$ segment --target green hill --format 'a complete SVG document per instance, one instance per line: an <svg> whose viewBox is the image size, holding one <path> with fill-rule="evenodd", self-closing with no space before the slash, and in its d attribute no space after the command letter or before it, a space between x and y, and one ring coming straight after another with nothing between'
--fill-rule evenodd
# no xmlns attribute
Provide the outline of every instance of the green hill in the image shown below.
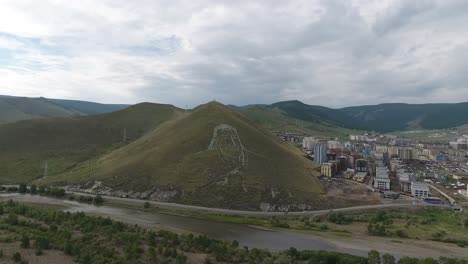
<svg viewBox="0 0 468 264"><path fill-rule="evenodd" d="M13 97L7 96L0 96L0 124L14 122L22 120L33 119L37 118L58 117L66 117L70 116L79 115L80 113L73 110L64 108L58 105L53 104L46 100L47 99L39 98Z"/></svg>
<svg viewBox="0 0 468 264"><path fill-rule="evenodd" d="M84 101L73 100L53 99L46 99L46 100L55 104L63 107L70 110L78 112L84 115L93 115L97 114L108 113L124 109L130 105L122 104L104 104L92 102Z"/></svg>
<svg viewBox="0 0 468 264"><path fill-rule="evenodd" d="M468 103L459 103L455 104L385 104L366 106L351 107L340 109L343 112L351 119L360 122L360 126L373 130L387 132L410 129L439 129L457 127L468 123Z"/></svg>
<svg viewBox="0 0 468 264"><path fill-rule="evenodd" d="M288 132L314 136L322 138L336 138L347 139L350 134L357 133L355 130L344 128L321 119L310 118L306 120L299 117L295 117L291 115L286 111L276 107L254 106L250 106L238 109L246 116L257 124L270 131L273 133Z"/></svg>
<svg viewBox="0 0 468 264"><path fill-rule="evenodd" d="M31 181L44 175L45 166L47 162L47 175L53 175L74 167L78 163L105 152L119 147L140 137L147 132L153 129L162 123L177 116L183 112L173 106L143 103L113 113L91 116L79 116L71 118L54 118L29 120L8 124L0 125L0 183L14 183ZM126 134L126 142L124 142L124 134Z"/></svg>
<svg viewBox="0 0 468 264"><path fill-rule="evenodd" d="M340 128L346 128L345 133L349 132L349 129L370 130L385 132L401 131L411 129L441 129L457 127L468 123L468 103L446 104L385 104L349 107L338 109L334 109L321 106L308 105L298 101L286 101L268 105L243 107L238 108L251 116L257 116L260 122L271 121L269 117L265 116L265 120L258 114L258 108L260 108L265 112L271 112L266 115L276 115L280 113L282 119L287 118L295 120L299 120L313 124L314 130L322 125L329 128L328 132L340 131ZM254 107L257 113L250 113Z"/></svg>
<svg viewBox="0 0 468 264"><path fill-rule="evenodd" d="M304 158L298 149L278 139L270 133L258 127L250 120L238 112L218 103L209 103L193 110L190 114L166 123L132 143L84 163L61 174L45 178L42 182L65 184L80 183L86 185L98 180L114 190L122 190L143 193L140 197L176 202L216 207L257 210L262 202L280 206L288 204L316 203L323 190L317 178L316 164Z"/></svg>
<svg viewBox="0 0 468 264"><path fill-rule="evenodd" d="M83 115L89 115L113 112L128 107L128 105L107 104L103 104L81 101L67 100L40 98L17 97L0 95L0 124L16 122L17 121L42 118L61 117L67 117Z"/></svg>

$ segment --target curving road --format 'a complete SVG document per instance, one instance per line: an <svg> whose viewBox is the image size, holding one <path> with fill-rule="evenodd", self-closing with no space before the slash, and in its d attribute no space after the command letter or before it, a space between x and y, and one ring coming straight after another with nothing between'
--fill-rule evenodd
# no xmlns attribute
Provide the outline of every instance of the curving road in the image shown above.
<svg viewBox="0 0 468 264"><path fill-rule="evenodd" d="M420 208L432 207L445 208L450 208L450 205L445 205L427 204L422 202L414 203L399 203L361 206L324 210L320 210L296 212L275 212L253 211L235 210L218 208L214 208L190 205L144 200L109 196L102 195L102 197L109 201L116 201L120 203L132 205L139 205L141 206L146 202L159 208L175 210L199 212L235 216L265 217L280 216L309 216L326 214L332 212L356 212L386 208L397 209ZM94 194L75 192L68 192L66 193L77 195L95 196Z"/></svg>

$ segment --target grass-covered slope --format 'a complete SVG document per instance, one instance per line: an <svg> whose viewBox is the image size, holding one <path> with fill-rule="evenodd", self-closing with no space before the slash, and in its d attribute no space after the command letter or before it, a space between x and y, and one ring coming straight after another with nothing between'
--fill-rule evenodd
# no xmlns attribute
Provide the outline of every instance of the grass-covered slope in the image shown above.
<svg viewBox="0 0 468 264"><path fill-rule="evenodd" d="M411 129L439 129L457 127L468 123L468 103L458 103L456 104L387 104L351 107L340 109L350 118L360 122L365 127L379 131L389 132L391 131Z"/></svg>
<svg viewBox="0 0 468 264"><path fill-rule="evenodd" d="M0 96L0 124L14 122L22 120L33 119L37 118L58 117L67 117L80 114L80 113L73 110L64 108L58 105L56 105L42 98L10 97L12 96Z"/></svg>
<svg viewBox="0 0 468 264"><path fill-rule="evenodd" d="M347 139L349 134L358 133L354 130L345 128L319 120L310 120L308 121L292 117L286 112L280 109L262 106L250 106L239 109L241 112L257 124L270 131L273 133L288 132L314 136L324 138L336 138Z"/></svg>
<svg viewBox="0 0 468 264"><path fill-rule="evenodd" d="M78 163L137 139L160 124L174 117L181 111L173 106L144 103L116 112L93 116L84 116L68 118L38 119L0 125L0 183L10 183L27 182L43 176L47 162L47 172L49 176L62 172L74 166ZM126 142L124 142L124 133L126 133Z"/></svg>
<svg viewBox="0 0 468 264"><path fill-rule="evenodd" d="M0 95L0 124L9 123L25 120L42 118L61 117L68 117L84 115L91 115L114 112L128 107L128 105L110 104L103 104L91 102L71 100L52 99L44 98L36 98L22 97L6 96Z"/></svg>
<svg viewBox="0 0 468 264"><path fill-rule="evenodd" d="M92 102L75 100L51 99L47 99L48 101L63 107L70 110L79 112L84 115L92 115L99 114L108 113L124 109L130 105L120 104L104 104Z"/></svg>
<svg viewBox="0 0 468 264"><path fill-rule="evenodd" d="M170 199L165 199L171 201L209 206L231 208L257 209L262 201L274 204L313 202L323 191L317 178L316 165L303 157L295 147L281 141L270 133L258 127L251 121L236 111L217 103L210 103L195 109L186 116L165 124L132 143L95 159L91 160L56 177L51 177L46 181L64 184L81 183L98 180L115 189L141 192L152 190L172 190ZM161 197L156 191L155 197Z"/></svg>
<svg viewBox="0 0 468 264"><path fill-rule="evenodd" d="M372 105L359 106L336 109L313 105L308 105L296 100L280 102L269 105L264 105L240 107L239 109L250 116L256 116L256 120L264 123L265 121L278 125L279 122L283 126L288 123L275 118L272 122L265 116L259 115L259 109L268 114L272 115L271 111L275 111L281 114L280 118L284 119L286 118L303 121L303 125L299 127L302 131L307 125L307 123L312 124L311 134L318 134L314 130L321 130L329 132L331 134L344 128L348 129L371 130L382 132L386 132L401 131L411 129L443 129L456 127L468 124L468 115L464 114L468 112L468 103L444 104L409 104L399 103ZM287 127L297 129L297 125Z"/></svg>

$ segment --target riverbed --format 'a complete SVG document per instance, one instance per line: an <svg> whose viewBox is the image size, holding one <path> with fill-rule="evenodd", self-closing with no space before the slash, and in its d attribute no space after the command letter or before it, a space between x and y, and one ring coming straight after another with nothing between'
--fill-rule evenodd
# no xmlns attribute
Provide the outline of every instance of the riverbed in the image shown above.
<svg viewBox="0 0 468 264"><path fill-rule="evenodd" d="M163 229L181 233L189 233L204 234L212 238L232 241L236 240L243 246L267 249L275 251L287 249L291 246L301 250L327 250L363 256L367 256L368 251L375 249L381 252L391 253L398 257L405 255L419 257L429 256L434 257L445 256L463 258L468 258L468 250L450 244L427 241L411 240L395 243L390 239L374 237L365 237L361 238L332 236L327 235L321 236L289 231L279 231L262 229L245 225L222 222L218 221L139 210L106 205L100 206L44 196L13 193L1 193L0 199L13 199L20 202L42 204L54 206L58 206L61 210L71 212L83 212L88 214L104 216L130 224L137 224L147 228Z"/></svg>

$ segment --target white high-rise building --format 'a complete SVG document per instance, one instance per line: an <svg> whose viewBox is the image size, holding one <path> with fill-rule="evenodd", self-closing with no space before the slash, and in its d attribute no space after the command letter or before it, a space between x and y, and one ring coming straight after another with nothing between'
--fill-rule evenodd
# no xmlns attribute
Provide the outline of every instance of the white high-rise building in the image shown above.
<svg viewBox="0 0 468 264"><path fill-rule="evenodd" d="M325 143L319 143L314 146L314 159L316 163L322 164L327 162L327 144Z"/></svg>

